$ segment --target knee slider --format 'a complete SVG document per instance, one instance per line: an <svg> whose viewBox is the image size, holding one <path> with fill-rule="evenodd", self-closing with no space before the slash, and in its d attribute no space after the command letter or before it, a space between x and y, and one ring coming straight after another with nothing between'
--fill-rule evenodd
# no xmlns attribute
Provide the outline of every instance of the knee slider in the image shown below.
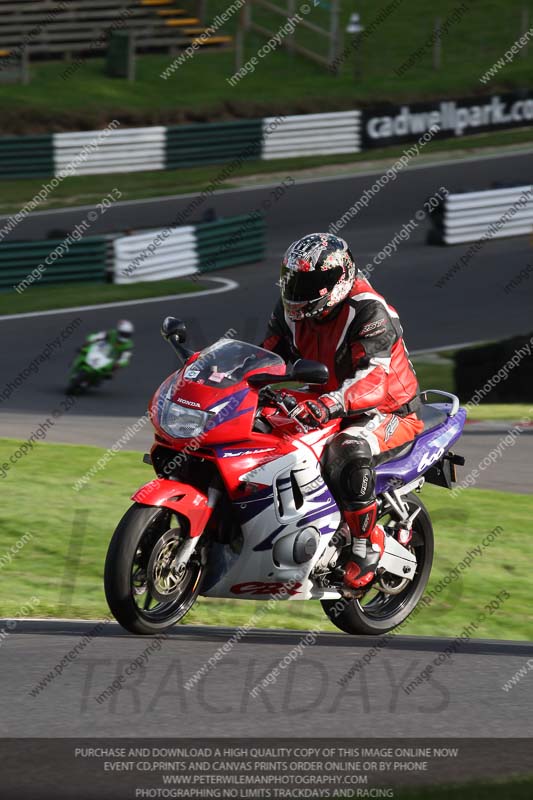
<svg viewBox="0 0 533 800"><path fill-rule="evenodd" d="M340 492L344 503L349 503L351 508L360 505L365 506L375 498L375 484L374 469L354 463L345 467L340 476Z"/></svg>
<svg viewBox="0 0 533 800"><path fill-rule="evenodd" d="M338 494L342 503L358 501L366 503L374 498L375 488L375 480L372 453L369 443L362 437L353 437L340 433L327 450L324 468L327 479L331 486L333 492Z"/></svg>

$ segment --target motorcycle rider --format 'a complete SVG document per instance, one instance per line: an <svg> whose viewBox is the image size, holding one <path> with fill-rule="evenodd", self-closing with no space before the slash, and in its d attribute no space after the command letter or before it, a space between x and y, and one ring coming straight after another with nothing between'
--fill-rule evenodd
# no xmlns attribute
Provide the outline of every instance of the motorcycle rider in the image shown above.
<svg viewBox="0 0 533 800"><path fill-rule="evenodd" d="M110 345L113 361L113 371L129 365L133 352L133 342L134 326L129 320L121 319L117 323L115 328L107 331L101 331L97 333L91 334L87 337L86 343L92 344L96 342L105 342ZM110 374L105 377L111 377L111 372Z"/></svg>
<svg viewBox="0 0 533 800"><path fill-rule="evenodd" d="M338 504L351 536L351 556L344 568L343 581L348 590L361 590L371 582L385 546L383 526L378 525L374 467L391 457L423 430L424 426L416 413L420 405L418 381L403 340L403 331L397 313L358 271L346 241L330 233L313 233L293 242L285 253L281 269L281 297L270 319L267 334L262 346L279 354L289 363L303 357L328 365L330 378L323 394L315 399L297 403L291 414L307 426L320 427L332 419L343 418L341 430L329 441L323 456L324 476Z"/></svg>

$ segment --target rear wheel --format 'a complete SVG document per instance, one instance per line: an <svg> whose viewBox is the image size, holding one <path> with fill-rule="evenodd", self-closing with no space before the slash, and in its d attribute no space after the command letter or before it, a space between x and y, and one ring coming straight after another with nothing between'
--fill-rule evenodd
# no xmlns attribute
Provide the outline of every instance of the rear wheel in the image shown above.
<svg viewBox="0 0 533 800"><path fill-rule="evenodd" d="M145 506L137 504L129 509L120 522L111 540L106 559L104 578L106 598L113 616L123 627L135 634L154 634L163 632L183 618L193 605L198 595L204 571L201 555L202 542L198 544L190 558L179 559L190 542L186 520L168 509Z"/></svg>
<svg viewBox="0 0 533 800"><path fill-rule="evenodd" d="M338 599L321 601L324 611L334 625L346 633L360 635L380 635L400 625L413 611L425 590L432 567L434 544L432 523L428 511L418 496L411 493L404 498L408 505L411 514L418 508L421 508L413 524L413 534L409 547L417 559L417 570L412 581L404 581L391 575L385 575L387 588L395 593L385 592L376 583L362 598L355 600ZM381 517L379 523L385 525L394 518L390 513Z"/></svg>

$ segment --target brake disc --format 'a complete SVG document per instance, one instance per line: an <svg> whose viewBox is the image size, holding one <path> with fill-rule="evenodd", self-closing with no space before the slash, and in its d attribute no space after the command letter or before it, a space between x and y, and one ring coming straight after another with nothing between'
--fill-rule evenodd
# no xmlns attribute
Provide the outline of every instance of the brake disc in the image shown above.
<svg viewBox="0 0 533 800"><path fill-rule="evenodd" d="M181 529L171 529L158 539L151 553L147 569L148 588L151 595L161 602L167 602L175 597L182 591L185 581L189 574L189 564L179 561L179 555L184 543L184 537Z"/></svg>

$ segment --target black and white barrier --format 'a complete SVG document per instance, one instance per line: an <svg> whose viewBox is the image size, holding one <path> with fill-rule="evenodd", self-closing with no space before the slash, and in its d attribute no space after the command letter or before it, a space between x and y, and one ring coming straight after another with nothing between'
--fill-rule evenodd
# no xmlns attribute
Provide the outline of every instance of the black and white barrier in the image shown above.
<svg viewBox="0 0 533 800"><path fill-rule="evenodd" d="M258 262L264 258L266 229L264 217L258 213L254 212L249 214L223 218L190 226L173 227L127 236L117 236L114 240L109 271L114 283L122 284L173 279L233 266Z"/></svg>
<svg viewBox="0 0 533 800"><path fill-rule="evenodd" d="M483 238L499 238L526 235L533 231L533 188L530 184L518 187L453 194L449 194L443 201L438 213L434 215L433 219L437 232L437 239L440 243L448 245L477 241Z"/></svg>
<svg viewBox="0 0 533 800"><path fill-rule="evenodd" d="M267 160L318 155L360 153L361 147L361 111L356 110L343 112L287 116L279 120L273 117L263 119L263 134L262 159Z"/></svg>

